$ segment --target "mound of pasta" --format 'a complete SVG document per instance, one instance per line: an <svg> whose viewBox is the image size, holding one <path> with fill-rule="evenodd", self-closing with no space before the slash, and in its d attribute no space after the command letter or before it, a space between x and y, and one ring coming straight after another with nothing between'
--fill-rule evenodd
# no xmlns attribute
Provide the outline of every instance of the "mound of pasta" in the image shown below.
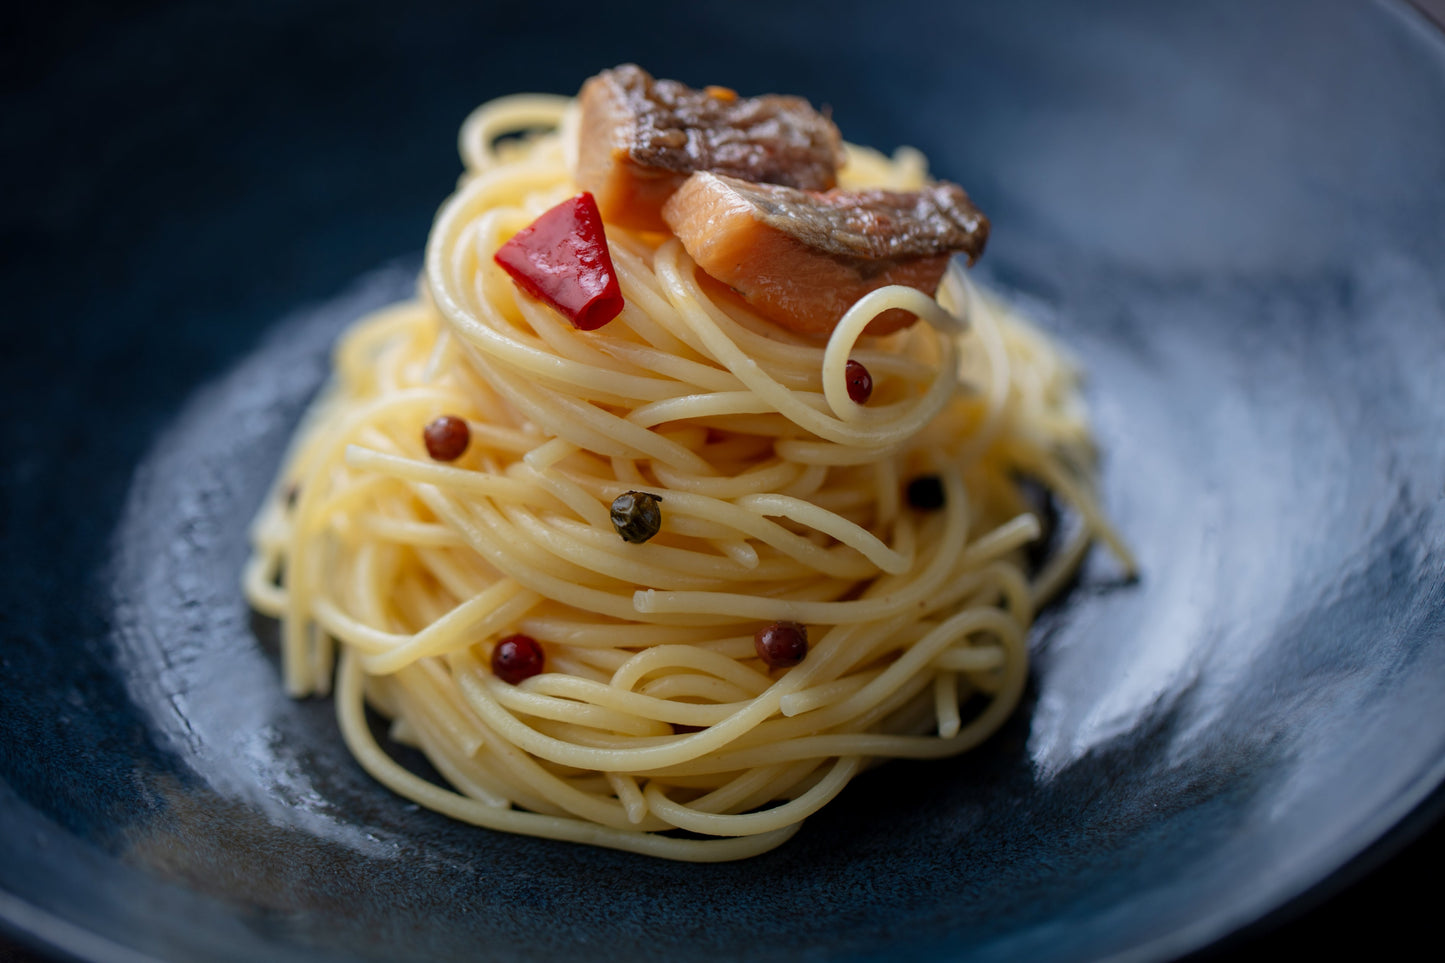
<svg viewBox="0 0 1445 963"><path fill-rule="evenodd" d="M334 692L342 735L364 769L414 802L480 826L694 861L743 858L780 845L866 766L883 759L953 756L987 739L1015 708L1027 677L1027 633L1037 607L1067 581L1096 536L1118 545L1094 503L1095 454L1072 366L1043 335L967 282L956 255L978 256L986 223L928 178L922 156L905 148L890 158L811 127L804 162L766 138L798 103L763 103L720 88L693 91L619 69L591 82L578 99L522 95L482 106L460 133L465 174L434 222L417 298L357 321L335 348L333 380L305 421L255 523L245 587L253 607L280 620L285 686L297 697ZM1042 527L1025 479L1043 484L1081 520L1040 568L1024 560ZM390 720L390 739L421 748L446 784L425 779L394 761L372 735L367 708ZM915 214L947 240L904 246L888 230ZM678 161L657 110L704 150ZM799 186L771 173L770 162L791 176L810 162L833 168ZM753 167L729 167L739 135L756 149Z"/></svg>

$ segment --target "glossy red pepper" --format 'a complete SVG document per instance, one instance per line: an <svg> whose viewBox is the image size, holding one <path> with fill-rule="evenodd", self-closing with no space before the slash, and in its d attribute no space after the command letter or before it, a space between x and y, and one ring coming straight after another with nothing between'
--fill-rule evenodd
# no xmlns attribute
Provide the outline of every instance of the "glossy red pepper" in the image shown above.
<svg viewBox="0 0 1445 963"><path fill-rule="evenodd" d="M606 241L603 223L592 193L584 192L551 208L505 243L496 253L495 260L523 290L551 305L581 330L595 330L619 315L624 303Z"/></svg>

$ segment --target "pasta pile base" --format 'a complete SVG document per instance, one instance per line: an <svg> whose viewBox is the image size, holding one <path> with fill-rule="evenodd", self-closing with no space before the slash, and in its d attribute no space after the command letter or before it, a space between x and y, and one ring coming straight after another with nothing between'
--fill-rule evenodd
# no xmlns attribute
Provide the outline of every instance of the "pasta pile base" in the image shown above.
<svg viewBox="0 0 1445 963"><path fill-rule="evenodd" d="M491 258L509 236L578 190L569 174L570 100L519 96L483 106L461 132L466 174L434 224L418 298L359 321L336 347L334 381L308 417L255 524L245 588L255 609L281 619L285 684L295 696L334 694L344 739L368 773L414 802L480 826L688 860L732 860L775 848L873 761L957 755L988 738L1015 708L1026 678L1026 636L1036 608L1069 577L1095 535L1117 543L1093 504L1093 450L1073 368L1040 333L951 274L936 299L893 286L863 298L824 345L784 333L702 278L674 237L607 229L626 307L606 328L582 332L518 290ZM1019 478L1039 479L1084 520L1075 535L1031 578L1022 556L1041 528ZM842 185L917 188L926 178L921 156L849 147ZM660 495L662 531L644 545L623 542L609 520L609 504L627 490ZM810 649L796 667L770 670L754 652L754 632L777 619L806 625ZM546 670L514 686L491 674L491 647L513 632L541 642ZM390 718L393 739L420 747L448 785L432 784L395 763L370 735L366 705ZM442 413L467 419L471 443L455 463L429 458L421 428ZM924 320L884 339L861 336L869 318L898 307ZM850 357L870 369L876 388L866 406L849 399L843 369ZM933 475L944 496L936 509L909 504L909 482Z"/></svg>

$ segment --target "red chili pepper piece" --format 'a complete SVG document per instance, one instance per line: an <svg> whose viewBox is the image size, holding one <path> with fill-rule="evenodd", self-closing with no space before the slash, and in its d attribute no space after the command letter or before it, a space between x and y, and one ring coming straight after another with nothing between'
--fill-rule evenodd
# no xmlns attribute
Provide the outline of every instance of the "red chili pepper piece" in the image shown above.
<svg viewBox="0 0 1445 963"><path fill-rule="evenodd" d="M595 330L619 315L624 303L606 241L603 223L592 193L584 192L553 207L507 241L495 254L495 260L523 290L551 305L581 330Z"/></svg>

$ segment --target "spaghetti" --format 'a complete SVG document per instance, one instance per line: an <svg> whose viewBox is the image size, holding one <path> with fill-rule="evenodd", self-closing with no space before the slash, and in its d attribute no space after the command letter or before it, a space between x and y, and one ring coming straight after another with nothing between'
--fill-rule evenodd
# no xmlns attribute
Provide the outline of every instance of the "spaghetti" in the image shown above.
<svg viewBox="0 0 1445 963"><path fill-rule="evenodd" d="M416 803L484 827L695 861L743 858L779 845L873 760L952 756L984 741L1015 708L1026 678L1026 634L1037 607L1065 582L1096 535L1128 558L1094 504L1094 451L1071 366L1045 337L950 271L936 299L897 285L868 294L845 315L825 345L783 331L706 285L675 237L606 228L625 306L606 328L582 332L518 289L492 259L506 239L578 190L571 176L575 109L568 99L524 95L484 105L462 127L463 180L434 223L418 297L359 321L336 346L333 383L308 417L254 526L245 589L254 608L281 620L285 685L294 696L334 694L342 734L362 767ZM1083 525L1033 578L1022 556L1041 528L1017 479L1036 477L1079 513ZM905 149L891 158L849 145L840 183L910 189L927 181L922 156ZM661 529L643 544L619 539L608 506L627 491L659 496ZM546 670L511 685L489 668L497 641L519 633L539 642ZM798 622L808 633L807 657L790 669L760 660L754 633L775 621ZM369 731L366 705L391 719L391 738L420 747L447 785L423 779L390 758ZM465 420L469 441L454 462L429 457L422 428L441 414ZM885 337L863 336L869 319L900 308L927 321ZM875 387L866 407L850 399L844 371L850 359L866 365ZM920 508L904 494L921 477L936 495Z"/></svg>

